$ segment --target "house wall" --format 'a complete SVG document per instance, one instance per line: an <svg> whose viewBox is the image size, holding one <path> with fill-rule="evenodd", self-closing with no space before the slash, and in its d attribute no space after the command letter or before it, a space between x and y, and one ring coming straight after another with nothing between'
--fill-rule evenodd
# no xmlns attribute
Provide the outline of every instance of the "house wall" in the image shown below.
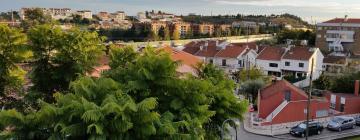
<svg viewBox="0 0 360 140"><path fill-rule="evenodd" d="M345 99L345 103L344 110L343 114L355 114L360 113L360 97L352 96L354 97L349 96L351 97L344 97ZM331 99L331 95L335 95L336 97L335 110L340 112L341 100L342 96L336 95L337 94L326 93L325 96L329 101L330 103ZM330 104L329 105L330 107Z"/></svg>
<svg viewBox="0 0 360 140"><path fill-rule="evenodd" d="M306 113L304 113L307 106L307 100L302 100L304 101L299 101L291 102L277 115L276 115L272 121L272 124L277 124L289 122L300 121L306 120ZM329 102L325 101L324 102L315 100L312 100L310 106L310 119L316 119L316 112L320 110L329 110ZM328 116L323 116L326 117Z"/></svg>
<svg viewBox="0 0 360 140"><path fill-rule="evenodd" d="M269 97L265 99L257 98L260 99L258 108L259 116L259 117L264 119L269 115L284 101L285 95L284 91L282 90ZM284 90L290 90L291 92L291 101L305 100L308 98L306 97L305 97L296 92L295 90L289 88Z"/></svg>
<svg viewBox="0 0 360 140"><path fill-rule="evenodd" d="M296 71L303 72L307 72L305 73L309 72L310 67L309 64L309 60L307 61L298 60L282 59L281 62L281 66L283 70ZM304 63L304 67L299 67L299 63ZM286 66L285 63L286 62L290 62L290 66Z"/></svg>
<svg viewBox="0 0 360 140"><path fill-rule="evenodd" d="M264 74L266 74L267 76L268 72L268 71L272 71L281 72L281 61L264 60L263 60L257 59L256 62L257 67L259 67L262 71L263 69ZM276 67L271 67L270 68L269 63L277 63L278 65L278 67L274 68Z"/></svg>

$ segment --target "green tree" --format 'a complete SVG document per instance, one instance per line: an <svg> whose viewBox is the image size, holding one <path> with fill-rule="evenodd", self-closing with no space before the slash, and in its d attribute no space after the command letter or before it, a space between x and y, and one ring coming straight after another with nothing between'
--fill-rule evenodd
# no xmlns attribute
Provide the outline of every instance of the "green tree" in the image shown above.
<svg viewBox="0 0 360 140"><path fill-rule="evenodd" d="M24 75L23 74L19 76L18 74L22 71L16 64L27 57L26 44L26 35L21 32L22 31L14 28L11 28L6 25L2 24L0 24L0 98L2 98L0 102L0 106L2 106L8 102L10 102L7 97L7 94L9 94L9 92L13 92L10 87L21 87L23 77L20 77Z"/></svg>
<svg viewBox="0 0 360 140"><path fill-rule="evenodd" d="M178 30L174 29L173 33L172 34L172 39L175 40L179 40L180 38L180 34Z"/></svg>
<svg viewBox="0 0 360 140"><path fill-rule="evenodd" d="M240 71L239 71L236 73L235 74L236 79L240 82L244 82L248 80L252 80L261 79L266 82L266 83L270 81L270 77L267 76L263 74L263 72L261 70L254 67L249 68L251 69L246 68L248 69L243 69Z"/></svg>
<svg viewBox="0 0 360 140"><path fill-rule="evenodd" d="M27 139L32 140L55 139L128 139L149 139L148 137L156 133L155 124L162 122L158 113L153 111L157 106L157 102L155 98L147 98L139 102L135 102L132 98L121 90L120 85L111 79L103 78L95 80L85 77L78 80L71 84L71 93L65 94L56 93L56 104L50 104L42 102L41 109L37 112L33 112L27 115L20 114L14 110L4 111L0 112L0 125L5 126L16 126L9 132L6 128L0 137L11 139Z"/></svg>
<svg viewBox="0 0 360 140"><path fill-rule="evenodd" d="M170 32L169 28L167 26L164 30L164 35L163 40L166 40L167 41L171 39Z"/></svg>
<svg viewBox="0 0 360 140"><path fill-rule="evenodd" d="M313 82L315 88L325 90L330 90L332 87L332 81L335 79L330 79L332 78L323 74L318 78L318 79Z"/></svg>
<svg viewBox="0 0 360 140"><path fill-rule="evenodd" d="M132 46L125 46L127 47L122 47L120 48L116 47L112 47L110 51L110 60L111 60L109 65L112 69L116 69L118 67L125 67L129 64L134 63L134 62L138 56L138 54Z"/></svg>
<svg viewBox="0 0 360 140"><path fill-rule="evenodd" d="M255 104L258 94L258 90L262 89L266 85L264 81L261 79L257 79L255 80L250 80L246 81L240 85L240 91L244 94L245 94L248 99L249 99L251 103Z"/></svg>
<svg viewBox="0 0 360 140"><path fill-rule="evenodd" d="M33 70L31 74L31 78L34 85L35 90L46 94L48 98L52 98L52 93L56 91L67 90L70 82L80 75L84 75L91 70L97 63L98 59L102 53L103 47L101 46L103 39L93 32L81 31L78 29L73 29L69 31L64 31L57 27L53 27L50 25L39 25L29 31L28 35L31 42L30 46L34 54L34 59Z"/></svg>
<svg viewBox="0 0 360 140"><path fill-rule="evenodd" d="M44 13L42 9L40 8L33 8L35 9L30 9L26 10L24 14L26 19L21 22L21 27L23 27L23 29L27 30L34 26L41 24L51 23L52 21L51 16Z"/></svg>
<svg viewBox="0 0 360 140"><path fill-rule="evenodd" d="M159 36L158 36L157 32L153 31L150 31L150 32L147 38L149 39L147 40L154 41L158 41L159 40Z"/></svg>

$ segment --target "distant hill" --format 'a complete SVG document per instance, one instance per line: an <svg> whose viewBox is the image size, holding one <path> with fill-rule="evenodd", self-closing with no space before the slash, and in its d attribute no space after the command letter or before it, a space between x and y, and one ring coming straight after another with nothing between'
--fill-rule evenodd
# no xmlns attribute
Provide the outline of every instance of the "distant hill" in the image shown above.
<svg viewBox="0 0 360 140"><path fill-rule="evenodd" d="M182 19L187 22L196 23L204 23L204 22L216 24L230 24L235 21L250 21L268 23L274 23L282 25L285 24L289 24L293 26L300 26L304 25L305 26L309 26L309 24L308 23L297 16L289 14L277 15L244 15L238 14L236 15L227 15L209 16L193 15L185 16L181 16Z"/></svg>

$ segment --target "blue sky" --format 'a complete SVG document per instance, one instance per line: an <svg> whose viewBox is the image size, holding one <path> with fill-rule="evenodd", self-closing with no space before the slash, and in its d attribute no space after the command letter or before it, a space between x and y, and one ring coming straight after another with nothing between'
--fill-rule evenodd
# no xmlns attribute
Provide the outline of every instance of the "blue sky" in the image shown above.
<svg viewBox="0 0 360 140"><path fill-rule="evenodd" d="M172 13L181 14L196 13L206 15L214 14L212 15L225 14L235 14L239 13L246 14L273 14L289 13L297 15L308 21L319 22L335 17L344 17L344 15L348 15L353 18L360 17L360 0L0 0L0 11L7 11L11 9L16 10L20 9L22 7L68 7L77 10L93 10L94 12L103 11L107 11L111 12L120 10L124 11L129 15L135 15L138 11L153 10L160 10Z"/></svg>

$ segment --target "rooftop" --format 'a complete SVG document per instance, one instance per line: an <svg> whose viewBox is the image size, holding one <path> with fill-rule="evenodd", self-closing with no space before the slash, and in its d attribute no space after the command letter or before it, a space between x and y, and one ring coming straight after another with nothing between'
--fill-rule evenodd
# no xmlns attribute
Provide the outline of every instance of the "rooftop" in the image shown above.
<svg viewBox="0 0 360 140"><path fill-rule="evenodd" d="M356 24L360 24L360 19L354 18L346 18L348 19L342 18L334 18L336 19L332 19L328 21L322 23L349 23Z"/></svg>
<svg viewBox="0 0 360 140"><path fill-rule="evenodd" d="M281 60L282 56L285 51L285 49L281 47L276 47L268 46L264 48L260 53L257 58L257 59L264 60L272 60L277 61Z"/></svg>
<svg viewBox="0 0 360 140"><path fill-rule="evenodd" d="M304 47L293 47L288 51L287 51L285 55L284 54L283 59L300 60L309 60L314 53L314 52L312 48Z"/></svg>

